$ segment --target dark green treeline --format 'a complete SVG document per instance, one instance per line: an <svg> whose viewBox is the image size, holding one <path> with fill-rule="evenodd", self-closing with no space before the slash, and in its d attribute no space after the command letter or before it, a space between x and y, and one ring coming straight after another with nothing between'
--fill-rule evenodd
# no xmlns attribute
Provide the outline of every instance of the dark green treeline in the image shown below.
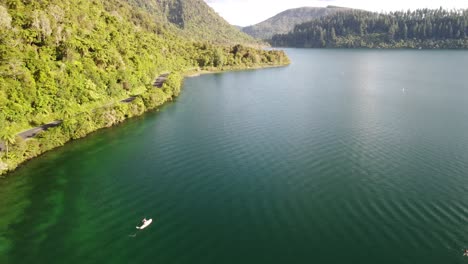
<svg viewBox="0 0 468 264"><path fill-rule="evenodd" d="M382 14L358 10L340 12L330 16L319 18L310 22L297 25L293 31L288 34L274 36L270 42L275 46L282 46L316 48L330 47L345 48L460 48L468 48L468 10L445 10L441 8L436 10L424 9L419 9L415 11L399 12L393 12L386 14Z"/></svg>

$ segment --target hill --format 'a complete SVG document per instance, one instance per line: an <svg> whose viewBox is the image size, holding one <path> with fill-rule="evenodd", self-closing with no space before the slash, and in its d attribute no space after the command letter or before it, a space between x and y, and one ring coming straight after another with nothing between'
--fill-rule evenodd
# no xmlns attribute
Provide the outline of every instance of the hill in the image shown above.
<svg viewBox="0 0 468 264"><path fill-rule="evenodd" d="M355 10L351 12L343 12L313 20L296 26L292 32L273 36L270 44L277 46L319 48L326 47L335 48L468 48L468 10L445 10L441 8L436 10L420 9L413 11L384 13L384 14Z"/></svg>
<svg viewBox="0 0 468 264"><path fill-rule="evenodd" d="M209 6L202 0L129 0L130 3L147 11L151 14L153 18L156 22L165 24L170 30L178 32L178 34L195 41L207 41L211 43L227 45L240 44L251 46L265 45L265 44L244 33L238 28L231 25L221 17Z"/></svg>
<svg viewBox="0 0 468 264"><path fill-rule="evenodd" d="M207 42L200 39L206 32L197 32L197 28L187 25L198 19L209 21L213 14L195 13L201 17L189 19L190 15L183 15L184 27L175 31L177 19L161 17L165 10L159 8L160 1L146 1L151 8L156 8L154 13L127 0L98 0L80 1L72 0L52 1L32 0L28 1L12 0L0 0L0 148L7 151L0 151L0 174L7 169L13 169L20 163L71 140L82 137L98 129L119 123L128 118L158 107L179 94L184 74L189 71L243 69L287 64L289 61L284 52L260 50L239 45L235 38L225 38L222 45L218 45L214 35ZM50 123L55 120L64 120L59 125L40 133L34 138L25 140L15 135L25 130ZM170 72L161 88L152 86L156 77ZM186 36L190 32L199 36L196 41ZM209 34L215 34L217 29L213 28Z"/></svg>
<svg viewBox="0 0 468 264"><path fill-rule="evenodd" d="M334 6L329 6L325 8L317 7L306 7L291 9L282 12L262 22L252 26L245 27L241 30L246 33L256 38L263 39L270 39L273 35L280 34L285 34L293 30L295 25L310 21L314 19L329 15L331 15L341 11L350 10L349 8L338 7Z"/></svg>

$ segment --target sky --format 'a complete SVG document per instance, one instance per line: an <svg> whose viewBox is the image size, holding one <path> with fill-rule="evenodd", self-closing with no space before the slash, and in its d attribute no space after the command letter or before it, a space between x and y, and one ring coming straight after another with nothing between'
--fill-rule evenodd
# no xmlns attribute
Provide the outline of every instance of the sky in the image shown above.
<svg viewBox="0 0 468 264"><path fill-rule="evenodd" d="M263 21L287 9L307 6L312 7L324 7L328 5L333 5L345 7L356 8L372 11L393 11L422 8L437 8L441 7L449 9L456 8L468 8L468 0L205 0L213 9L231 24L241 26L246 26L255 24Z"/></svg>

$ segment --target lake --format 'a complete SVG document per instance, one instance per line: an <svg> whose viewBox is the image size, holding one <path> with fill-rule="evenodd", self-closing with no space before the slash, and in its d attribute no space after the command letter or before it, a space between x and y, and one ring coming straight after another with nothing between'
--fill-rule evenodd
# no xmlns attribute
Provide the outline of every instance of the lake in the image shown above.
<svg viewBox="0 0 468 264"><path fill-rule="evenodd" d="M468 51L362 50L322 50L288 49L292 63L289 67L215 74L186 79L182 94L174 103L113 128L102 130L35 159L0 181L0 263L269 263L467 263L461 252L468 243ZM153 223L141 232L135 229L144 217L153 218Z"/></svg>

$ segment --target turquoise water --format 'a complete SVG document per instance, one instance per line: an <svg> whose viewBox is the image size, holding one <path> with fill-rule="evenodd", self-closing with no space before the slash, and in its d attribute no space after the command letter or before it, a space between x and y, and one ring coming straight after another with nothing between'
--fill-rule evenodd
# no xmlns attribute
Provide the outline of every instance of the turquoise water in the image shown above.
<svg viewBox="0 0 468 264"><path fill-rule="evenodd" d="M176 101L155 112L113 128L101 131L34 160L0 181L0 263L390 263L467 263L460 250L468 244L468 51L293 50L287 51L293 62L290 67L208 75L186 80L183 93ZM144 217L153 218L154 223L142 232L134 229Z"/></svg>

